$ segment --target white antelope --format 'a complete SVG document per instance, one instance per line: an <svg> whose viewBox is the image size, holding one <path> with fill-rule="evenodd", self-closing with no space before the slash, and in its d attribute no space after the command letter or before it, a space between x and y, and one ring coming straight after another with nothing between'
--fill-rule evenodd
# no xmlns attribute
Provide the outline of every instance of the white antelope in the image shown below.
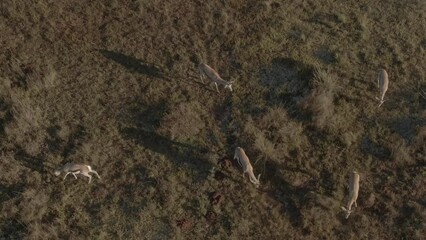
<svg viewBox="0 0 426 240"><path fill-rule="evenodd" d="M378 83L378 87L380 90L380 98L375 97L377 98L376 99L380 101L379 107L383 104L385 100L384 101L385 94L388 89L389 80L388 79L388 75L385 69L380 69L378 74L378 78L377 83Z"/></svg>
<svg viewBox="0 0 426 240"><path fill-rule="evenodd" d="M243 176L244 178L246 172L249 176L249 180L254 184L255 184L257 188L260 184L260 180L259 182L260 176L262 174L259 174L257 178L255 176L253 172L253 168L251 164L249 159L242 148L241 147L237 147L235 150L234 159L238 159L237 160L239 164L243 169Z"/></svg>
<svg viewBox="0 0 426 240"><path fill-rule="evenodd" d="M350 178L349 183L349 197L348 202L346 207L342 207L340 208L346 212L346 214L345 218L347 219L351 213L352 212L351 208L353 204L357 207L357 203L356 202L358 197L359 187L359 181L360 177L358 173L355 171L353 171L353 173Z"/></svg>
<svg viewBox="0 0 426 240"><path fill-rule="evenodd" d="M201 81L204 83L203 77L207 77L208 78L214 83L218 92L219 92L218 85L218 84L223 85L225 89L229 89L232 93L232 81L227 81L221 78L219 74L216 71L206 64L202 63L200 63L198 67L198 68L200 75Z"/></svg>
<svg viewBox="0 0 426 240"><path fill-rule="evenodd" d="M89 178L89 183L91 183L92 176L88 173L94 173L100 180L100 178L99 174L88 165L71 163L66 163L65 165L55 170L55 175L58 176L63 172L66 173L63 179L64 179L64 181L68 174L72 173L71 174L77 179L77 174L80 174Z"/></svg>

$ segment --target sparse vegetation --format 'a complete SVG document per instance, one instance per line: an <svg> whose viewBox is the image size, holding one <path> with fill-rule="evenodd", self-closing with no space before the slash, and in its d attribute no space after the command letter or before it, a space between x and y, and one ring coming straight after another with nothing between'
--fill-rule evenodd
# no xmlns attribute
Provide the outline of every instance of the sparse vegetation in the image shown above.
<svg viewBox="0 0 426 240"><path fill-rule="evenodd" d="M310 1L243 0L220 1L97 1L33 1L15 0L0 3L0 159L0 239L422 239L426 234L425 198L426 156L426 101L421 94L426 88L426 68L424 64L426 44L426 2L421 0L402 1ZM86 179L58 178L52 172L67 162L85 163L92 166L102 177L88 185ZM201 60L215 68L225 80L233 81L233 92L220 91L201 83L196 69ZM244 148L257 174L262 174L259 190L242 178L242 172L231 159L236 145ZM355 169L361 174L358 204L347 221L340 207L345 203L347 193L347 177ZM390 81L386 104L377 109L377 71L385 67Z"/></svg>

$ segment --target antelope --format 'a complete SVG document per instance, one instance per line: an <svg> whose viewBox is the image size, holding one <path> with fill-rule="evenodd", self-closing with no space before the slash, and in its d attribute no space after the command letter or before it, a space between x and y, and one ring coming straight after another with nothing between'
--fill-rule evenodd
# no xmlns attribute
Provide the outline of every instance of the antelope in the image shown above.
<svg viewBox="0 0 426 240"><path fill-rule="evenodd" d="M245 173L247 173L249 175L249 179L257 188L260 184L259 180L261 174L259 174L257 178L255 176L253 172L253 168L251 164L249 159L242 148L241 147L237 147L235 150L234 159L238 159L237 160L239 164L243 169L243 177L245 177Z"/></svg>
<svg viewBox="0 0 426 240"><path fill-rule="evenodd" d="M384 99L385 94L388 89L389 80L388 79L388 75L385 69L380 69L378 75L378 79L377 81L378 87L380 90L380 98L375 97L377 98L376 99L380 101L379 107L383 104L385 100Z"/></svg>
<svg viewBox="0 0 426 240"><path fill-rule="evenodd" d="M198 65L198 69L200 74L201 81L204 83L203 77L207 77L208 78L215 84L217 92L219 92L218 85L219 84L224 85L225 90L226 89L229 89L232 93L232 81L227 81L221 78L219 74L213 69L211 67L204 63L201 63Z"/></svg>
<svg viewBox="0 0 426 240"><path fill-rule="evenodd" d="M77 174L80 174L89 178L89 185L91 182L92 176L88 173L94 173L100 180L100 178L99 174L88 165L71 163L66 163L65 165L55 170L54 174L57 176L58 176L63 172L65 172L66 173L63 179L64 180L66 179L67 175L71 173L77 180Z"/></svg>
<svg viewBox="0 0 426 240"><path fill-rule="evenodd" d="M359 181L360 177L358 173L355 171L353 171L353 173L349 181L349 197L348 202L346 207L341 206L343 207L340 208L346 212L346 215L345 217L347 220L352 211L351 208L353 204L357 207L357 203L356 202L358 197L359 185Z"/></svg>

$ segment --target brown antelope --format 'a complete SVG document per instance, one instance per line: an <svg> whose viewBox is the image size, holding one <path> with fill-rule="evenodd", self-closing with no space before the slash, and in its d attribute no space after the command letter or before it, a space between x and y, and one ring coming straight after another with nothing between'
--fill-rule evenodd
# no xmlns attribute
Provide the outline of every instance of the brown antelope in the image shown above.
<svg viewBox="0 0 426 240"><path fill-rule="evenodd" d="M229 89L232 93L232 81L227 81L221 78L219 74L213 69L211 67L204 63L200 63L198 67L198 68L200 75L201 81L204 83L203 77L207 77L208 78L213 82L210 83L214 83L218 92L219 92L218 84L223 85L225 89Z"/></svg>
<svg viewBox="0 0 426 240"><path fill-rule="evenodd" d="M388 79L388 75L385 69L380 69L378 74L378 78L377 83L378 83L378 87L380 90L380 98L375 97L377 98L376 99L380 101L379 107L383 104L385 100L384 101L385 94L388 89L389 80Z"/></svg>
<svg viewBox="0 0 426 240"><path fill-rule="evenodd" d="M249 180L254 184L255 184L257 188L260 184L260 180L259 182L260 177L260 173L257 178L255 176L253 172L253 168L251 164L249 159L242 148L241 147L237 147L235 150L234 159L237 159L238 162L241 167L242 167L243 171L243 178L247 172L248 176L249 174Z"/></svg>
<svg viewBox="0 0 426 240"><path fill-rule="evenodd" d="M58 176L63 172L66 173L63 179L64 179L64 181L68 174L72 173L71 174L77 179L77 174L80 174L89 178L89 185L91 182L92 176L88 173L94 173L100 180L100 178L99 174L88 165L71 163L66 163L65 165L55 170L55 175Z"/></svg>
<svg viewBox="0 0 426 240"><path fill-rule="evenodd" d="M349 198L346 207L342 207L340 208L346 212L346 214L345 218L347 219L351 213L352 211L351 207L352 207L353 203L355 207L357 207L357 203L356 202L358 197L359 185L360 176L359 175L356 171L353 171L353 173L350 178L349 183Z"/></svg>

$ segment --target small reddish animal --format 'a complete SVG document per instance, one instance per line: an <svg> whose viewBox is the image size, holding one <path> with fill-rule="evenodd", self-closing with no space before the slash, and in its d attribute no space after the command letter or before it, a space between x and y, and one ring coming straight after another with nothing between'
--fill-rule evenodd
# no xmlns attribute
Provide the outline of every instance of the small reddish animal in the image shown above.
<svg viewBox="0 0 426 240"><path fill-rule="evenodd" d="M356 171L353 171L353 173L350 178L349 183L349 197L348 202L346 207L342 207L340 208L346 212L346 214L345 218L347 219L353 210L351 208L353 204L357 207L357 203L356 202L358 197L359 185L360 176L359 175Z"/></svg>
<svg viewBox="0 0 426 240"><path fill-rule="evenodd" d="M66 163L65 165L55 170L55 175L58 176L63 172L66 173L63 179L64 179L64 181L68 174L72 173L71 174L77 179L77 177L76 175L80 174L89 178L89 185L91 182L92 176L88 173L94 173L100 180L100 178L99 174L88 165L71 163Z"/></svg>
<svg viewBox="0 0 426 240"><path fill-rule="evenodd" d="M219 192L214 192L211 197L211 200L210 200L213 205L216 205L222 202L223 198L223 195Z"/></svg>
<svg viewBox="0 0 426 240"><path fill-rule="evenodd" d="M226 158L224 158L218 161L218 162L221 167L225 169L226 169L230 168L232 164L231 161Z"/></svg>

